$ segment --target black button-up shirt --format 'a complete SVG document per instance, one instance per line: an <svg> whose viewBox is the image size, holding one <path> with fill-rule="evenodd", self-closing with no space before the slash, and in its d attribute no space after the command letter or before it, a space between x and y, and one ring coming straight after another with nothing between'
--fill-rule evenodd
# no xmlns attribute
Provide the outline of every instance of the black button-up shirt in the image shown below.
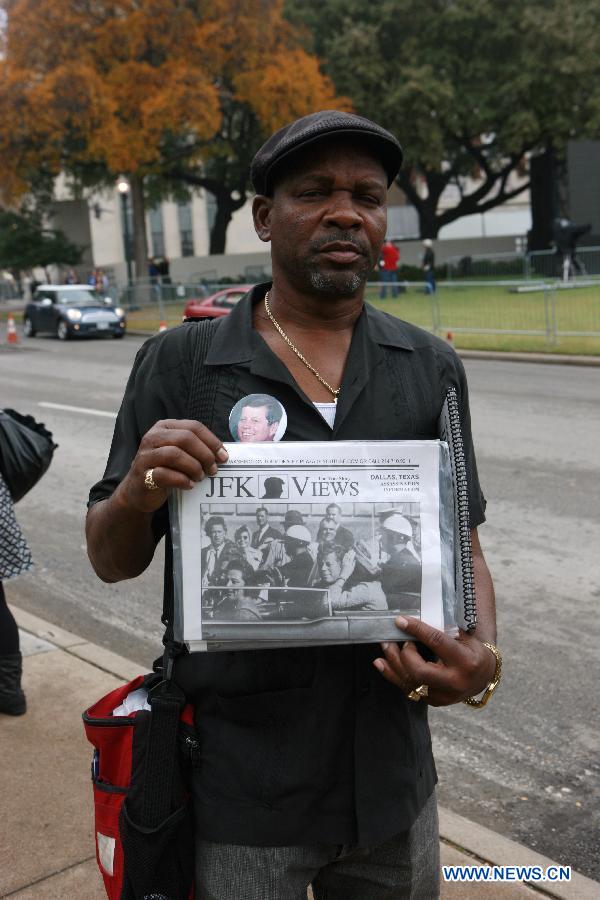
<svg viewBox="0 0 600 900"><path fill-rule="evenodd" d="M433 789L436 779L425 704L411 702L374 669L373 660L381 654L378 645L335 646L192 654L177 661L177 678L195 704L201 758L193 776L197 831L207 840L252 845L285 845L323 842L373 844L410 827ZM218 368L213 420L206 423L223 441L230 440L228 416L236 402L250 393L270 393L285 406L288 423L284 439L293 441L433 439L447 386L457 387L466 455L472 528L484 521L484 501L479 486L472 444L466 382L461 362L448 344L367 304L356 324L343 377L333 431L252 325L252 305L264 297L266 285L256 286L216 327L205 365ZM196 326L192 323L149 340L139 351L120 411L105 476L90 492L91 504L110 495L128 470L143 434L160 418L187 418ZM169 527L166 507L154 516L157 538Z"/></svg>

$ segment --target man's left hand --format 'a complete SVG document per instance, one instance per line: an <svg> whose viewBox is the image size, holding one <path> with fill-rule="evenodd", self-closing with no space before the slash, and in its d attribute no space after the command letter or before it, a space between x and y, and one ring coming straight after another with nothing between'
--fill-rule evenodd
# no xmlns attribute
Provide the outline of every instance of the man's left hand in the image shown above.
<svg viewBox="0 0 600 900"><path fill-rule="evenodd" d="M483 691L493 678L496 663L494 655L478 638L461 631L456 639L414 617L399 617L395 620L397 626L433 651L437 658L437 662L429 662L423 659L413 641L406 641L403 645L393 642L382 643L384 658L374 659L374 665L386 679L396 685L407 695L419 685L428 685L427 702L433 706L444 706L460 702Z"/></svg>

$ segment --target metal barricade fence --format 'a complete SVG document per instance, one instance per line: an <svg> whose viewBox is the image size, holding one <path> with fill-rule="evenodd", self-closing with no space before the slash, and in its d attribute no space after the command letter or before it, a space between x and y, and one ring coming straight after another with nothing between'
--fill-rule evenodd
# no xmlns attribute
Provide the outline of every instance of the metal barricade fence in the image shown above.
<svg viewBox="0 0 600 900"><path fill-rule="evenodd" d="M435 294L426 294L422 283L408 282L400 283L400 294L391 311L410 322L445 338L448 334L477 335L515 335L530 336L543 339L541 343L551 347L562 337L600 338L600 280L564 283L556 281L525 281L521 280L487 281L439 282ZM367 298L385 309L390 300L380 300L381 283L371 283L367 289Z"/></svg>
<svg viewBox="0 0 600 900"><path fill-rule="evenodd" d="M446 269L446 276L448 281L471 279L477 280L486 278L505 279L526 277L527 267L526 254L515 251L490 254L457 256L448 258L445 263Z"/></svg>
<svg viewBox="0 0 600 900"><path fill-rule="evenodd" d="M536 278L557 278L563 281L564 273L563 262L564 258L563 254L554 250L545 250L541 251L532 251L527 254L527 277ZM584 247L576 247L575 251L571 256L571 265L570 280L580 278L600 276L600 247L594 246Z"/></svg>
<svg viewBox="0 0 600 900"><path fill-rule="evenodd" d="M551 348L562 337L600 338L600 280L586 280L565 284L556 280L471 280L439 281L435 294L426 294L423 282L399 282L392 297L392 284L386 284L386 299L380 299L382 282L372 282L367 285L365 297L379 306L424 329L445 337L450 333L458 335L512 335L533 336L543 350L544 344ZM201 300L220 289L235 286L230 284L153 284L148 282L135 284L121 293L119 303L126 309L130 330L156 332L162 324L172 327L181 323L186 302L193 298Z"/></svg>
<svg viewBox="0 0 600 900"><path fill-rule="evenodd" d="M136 281L119 292L118 302L126 311L130 329L137 329L141 331L156 331L163 325L170 327L181 323L185 304L192 299L202 300L224 287L229 287L233 285L220 285L216 282L203 282L198 284L176 283L147 279Z"/></svg>
<svg viewBox="0 0 600 900"><path fill-rule="evenodd" d="M447 281L474 279L517 279L522 278L526 280L557 279L563 280L563 253L552 249L526 252L509 252L480 255L470 255L451 257L445 261ZM571 255L572 265L569 280L579 277L591 277L600 275L600 247L594 246L576 248L575 253Z"/></svg>

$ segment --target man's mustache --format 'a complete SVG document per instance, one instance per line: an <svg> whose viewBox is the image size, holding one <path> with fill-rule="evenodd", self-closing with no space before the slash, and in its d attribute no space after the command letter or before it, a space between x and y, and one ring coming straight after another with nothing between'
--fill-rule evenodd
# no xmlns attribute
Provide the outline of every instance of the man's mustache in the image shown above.
<svg viewBox="0 0 600 900"><path fill-rule="evenodd" d="M367 243L357 239L356 235L352 233L339 232L335 233L331 232L325 237L316 240L311 243L311 250L318 253L324 247L335 242L341 242L351 244L357 252L365 256L370 256L370 248Z"/></svg>

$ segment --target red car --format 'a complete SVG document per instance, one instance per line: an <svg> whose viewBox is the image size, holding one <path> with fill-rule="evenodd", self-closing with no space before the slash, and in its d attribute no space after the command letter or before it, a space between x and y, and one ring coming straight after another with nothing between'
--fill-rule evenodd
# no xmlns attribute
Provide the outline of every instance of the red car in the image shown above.
<svg viewBox="0 0 600 900"><path fill-rule="evenodd" d="M192 299L187 302L185 307L183 316L184 320L190 318L212 318L221 317L229 314L238 301L251 289L252 285L238 285L233 287L222 290L204 299Z"/></svg>

